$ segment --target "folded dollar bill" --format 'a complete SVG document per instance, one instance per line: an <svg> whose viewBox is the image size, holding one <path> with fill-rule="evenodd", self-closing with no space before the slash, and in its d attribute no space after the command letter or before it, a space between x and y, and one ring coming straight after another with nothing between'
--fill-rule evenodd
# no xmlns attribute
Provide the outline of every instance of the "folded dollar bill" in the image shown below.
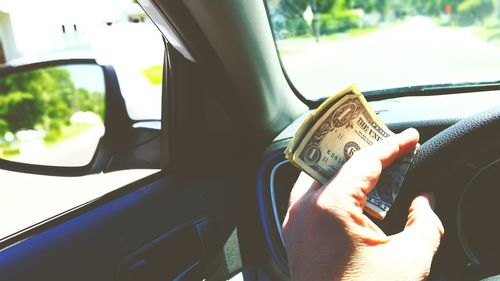
<svg viewBox="0 0 500 281"><path fill-rule="evenodd" d="M329 181L337 172L340 168L356 151L382 140L394 134L386 126L377 116L358 89L353 85L326 100L321 106L306 119L295 135L285 151L286 158L296 166L318 181L323 184ZM379 219L384 219L389 209L397 196L414 155L416 151L398 160L383 171L377 185L368 195L365 211Z"/></svg>

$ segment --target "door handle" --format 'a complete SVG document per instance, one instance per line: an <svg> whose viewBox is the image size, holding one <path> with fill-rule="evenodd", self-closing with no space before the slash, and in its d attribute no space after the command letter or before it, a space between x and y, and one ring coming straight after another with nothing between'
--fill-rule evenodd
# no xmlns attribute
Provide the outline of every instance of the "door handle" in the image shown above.
<svg viewBox="0 0 500 281"><path fill-rule="evenodd" d="M148 281L173 280L177 281L188 280L202 280L205 273L203 269L202 263L206 255L206 244L210 239L206 236L210 234L210 222L208 218L203 218L182 225L162 235L147 243L137 250L125 258L121 264L118 275L118 280L123 281Z"/></svg>

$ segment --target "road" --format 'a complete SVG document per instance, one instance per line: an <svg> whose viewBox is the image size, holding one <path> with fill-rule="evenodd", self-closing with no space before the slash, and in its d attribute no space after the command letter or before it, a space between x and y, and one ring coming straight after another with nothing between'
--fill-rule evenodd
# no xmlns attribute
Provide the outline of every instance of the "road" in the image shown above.
<svg viewBox="0 0 500 281"><path fill-rule="evenodd" d="M357 84L361 90L369 90L416 85L480 81L493 81L500 80L500 48L474 35L474 28L443 27L436 24L430 19L423 17L415 17L398 24L383 28L368 34L357 37L340 36L337 40L325 40L315 43L311 40L285 40L278 42L279 50L286 50L282 59L288 74L296 87L306 96L313 99L329 95L353 83Z"/></svg>
<svg viewBox="0 0 500 281"><path fill-rule="evenodd" d="M32 164L55 166L73 167L84 166L88 164L93 156L99 141L103 135L105 130L104 125L99 124L91 127L70 138L62 140L55 144L47 146L41 138L24 141L21 141L19 145L20 151L20 155L9 158L10 161Z"/></svg>

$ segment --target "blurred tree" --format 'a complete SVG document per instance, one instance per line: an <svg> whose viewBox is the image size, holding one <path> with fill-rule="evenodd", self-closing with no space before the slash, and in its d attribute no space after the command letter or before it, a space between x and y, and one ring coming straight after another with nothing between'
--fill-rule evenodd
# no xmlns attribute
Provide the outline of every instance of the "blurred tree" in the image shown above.
<svg viewBox="0 0 500 281"><path fill-rule="evenodd" d="M466 0L459 4L457 10L459 23L463 25L468 25L473 24L478 21L483 24L487 17L491 16L495 11L495 0Z"/></svg>
<svg viewBox="0 0 500 281"><path fill-rule="evenodd" d="M443 10L445 5L442 4L442 0L427 0L423 1L419 0L411 0L409 2L414 10L419 14L424 15L432 15L430 16L439 15Z"/></svg>
<svg viewBox="0 0 500 281"><path fill-rule="evenodd" d="M302 18L304 13L307 8L309 0L281 0L279 3L278 7L282 13L284 15L288 18L293 18L298 17Z"/></svg>
<svg viewBox="0 0 500 281"><path fill-rule="evenodd" d="M17 92L10 92L8 95L0 97L0 106L1 110L0 114L1 118L6 124L3 128L13 132L23 129L33 128L39 120L41 113L34 96L28 93L16 91Z"/></svg>
<svg viewBox="0 0 500 281"><path fill-rule="evenodd" d="M374 4L374 8L381 16L383 21L385 20L387 13L388 5L388 1L386 0L376 0Z"/></svg>
<svg viewBox="0 0 500 281"><path fill-rule="evenodd" d="M373 11L377 10L377 5L379 9L381 7L380 6L385 4L386 0L346 0L345 2L345 6L350 9L363 9L364 12L369 13L373 12Z"/></svg>
<svg viewBox="0 0 500 281"><path fill-rule="evenodd" d="M0 137L2 137L2 139L9 130L9 127L7 121L3 119L0 119Z"/></svg>
<svg viewBox="0 0 500 281"><path fill-rule="evenodd" d="M103 119L104 121L104 113L105 109L104 102L104 97L102 93L93 92L89 92L89 91L83 88L78 88L80 89L77 89L79 99L80 109L82 111L88 111L93 112L100 116L102 121Z"/></svg>
<svg viewBox="0 0 500 281"><path fill-rule="evenodd" d="M33 129L38 125L43 126L46 131L50 130L52 126L58 127L62 120L68 120L72 113L71 106L73 102L72 93L75 91L70 72L62 68L53 67L48 68L15 73L4 76L0 80L0 119L6 121L8 130L14 132L24 129Z"/></svg>
<svg viewBox="0 0 500 281"><path fill-rule="evenodd" d="M338 2L342 1L343 3L343 0L309 0L311 10L314 16L313 18L312 25L313 31L315 36L316 42L319 42L320 34L320 28L321 14L326 12L331 9L334 4L334 2ZM344 8L346 7L341 7Z"/></svg>
<svg viewBox="0 0 500 281"><path fill-rule="evenodd" d="M310 7L313 14L320 14L325 12L329 10L332 6L335 3L340 0L281 0L279 4L279 8L284 15L288 17L296 17L294 16L302 17L307 7Z"/></svg>
<svg viewBox="0 0 500 281"><path fill-rule="evenodd" d="M45 141L56 142L60 140L62 135L62 129L70 124L71 117L75 112L84 111L91 111L97 114L104 120L105 105L104 100L104 93L90 92L83 88L76 89L69 70L62 67L50 67L46 68L14 73L0 77L0 136L4 136L6 132L15 133L20 130L43 128L46 134Z"/></svg>
<svg viewBox="0 0 500 281"><path fill-rule="evenodd" d="M451 8L451 14L455 14L457 12L458 8L458 6L465 0L442 0L441 3L441 12L443 12L445 8L445 7L449 5Z"/></svg>
<svg viewBox="0 0 500 281"><path fill-rule="evenodd" d="M345 5L344 5L346 9L361 9L366 13L373 13L375 12L380 14L382 21L385 20L389 6L394 5L394 1L388 0L345 0ZM397 1L395 2L399 2L401 1Z"/></svg>
<svg viewBox="0 0 500 281"><path fill-rule="evenodd" d="M320 18L321 14L326 12L331 9L335 2L340 0L282 0L279 4L279 8L282 13L289 19L303 20L303 15L309 6L313 15L313 19L311 25L312 32L315 36L317 42L319 42L320 32Z"/></svg>

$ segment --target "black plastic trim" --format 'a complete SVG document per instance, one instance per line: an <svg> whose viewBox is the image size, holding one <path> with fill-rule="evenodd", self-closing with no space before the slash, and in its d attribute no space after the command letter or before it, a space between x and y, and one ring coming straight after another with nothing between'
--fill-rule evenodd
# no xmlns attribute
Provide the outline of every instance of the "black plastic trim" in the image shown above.
<svg viewBox="0 0 500 281"><path fill-rule="evenodd" d="M492 82L472 82L468 83L446 84L427 85L392 88L380 90L368 91L363 92L363 94L368 101L377 101L394 98L413 96L431 96L463 93L482 92L500 90L500 81L494 81ZM325 97L312 102L316 108L329 97Z"/></svg>

